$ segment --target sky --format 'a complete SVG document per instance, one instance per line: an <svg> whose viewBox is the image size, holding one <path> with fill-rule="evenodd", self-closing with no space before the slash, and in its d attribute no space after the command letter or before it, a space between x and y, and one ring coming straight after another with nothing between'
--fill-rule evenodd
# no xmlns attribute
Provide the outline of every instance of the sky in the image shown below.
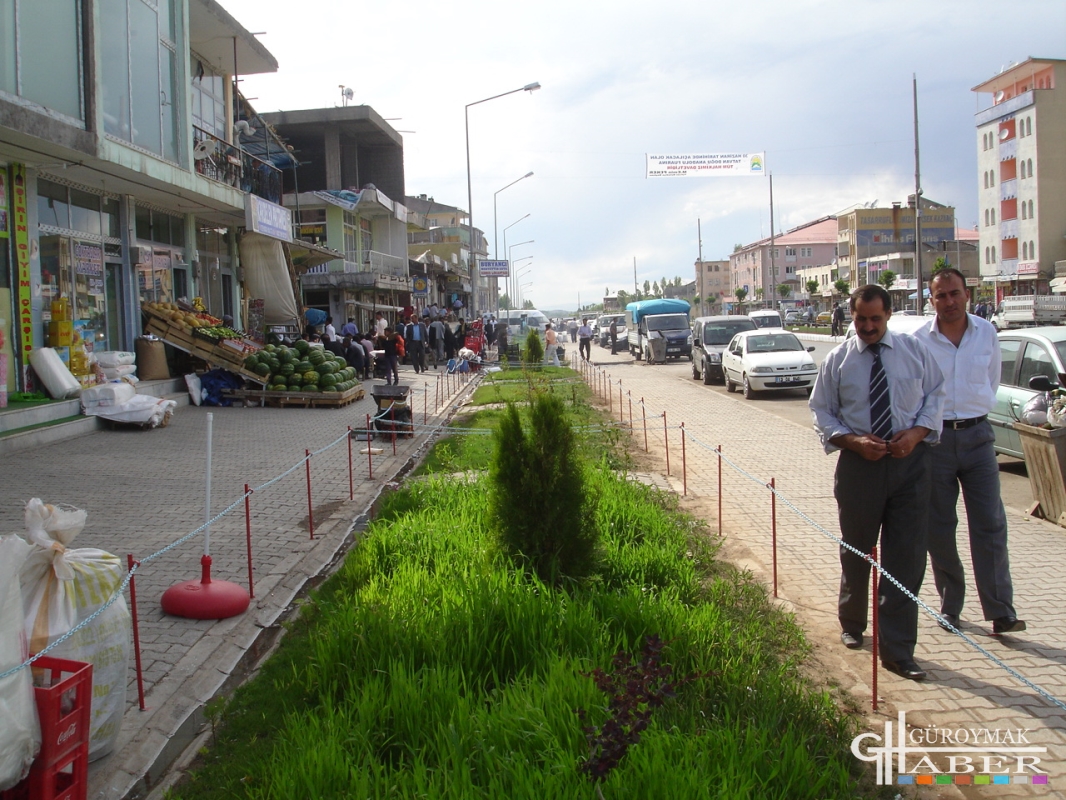
<svg viewBox="0 0 1066 800"><path fill-rule="evenodd" d="M354 89L353 103L369 105L403 135L407 195L425 194L449 205L467 208L464 106L539 81L540 91L520 92L469 107L473 223L487 234L491 257L515 259L524 297L542 309L569 309L602 299L605 290L633 289L635 261L638 283L679 276L692 281L702 239L703 259L727 258L737 243L750 243L770 234L768 179L757 177L646 179L644 155L676 152L764 153L773 181L774 226L779 232L862 203L904 201L914 187L912 77L917 77L921 181L925 197L956 207L959 227L975 227L978 218L975 113L991 105L991 97L970 91L1005 67L1029 58L1066 58L1066 4L1059 0L1017 0L1008 7L990 0L755 0L743 2L541 0L536 3L313 0L219 0L279 60L278 73L243 78L242 90L259 112L340 106L340 84ZM534 175L500 191L532 170Z"/></svg>

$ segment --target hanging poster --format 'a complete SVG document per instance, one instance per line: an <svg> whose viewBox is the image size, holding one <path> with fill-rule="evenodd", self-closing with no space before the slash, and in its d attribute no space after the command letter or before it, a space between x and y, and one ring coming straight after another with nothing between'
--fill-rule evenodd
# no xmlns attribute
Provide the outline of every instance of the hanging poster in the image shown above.
<svg viewBox="0 0 1066 800"><path fill-rule="evenodd" d="M708 177L731 176L761 176L766 174L764 153L679 153L677 154L646 154L646 178L659 177Z"/></svg>
<svg viewBox="0 0 1066 800"><path fill-rule="evenodd" d="M0 167L0 238L6 238L8 234L8 202L6 186L6 170Z"/></svg>
<svg viewBox="0 0 1066 800"><path fill-rule="evenodd" d="M19 347L22 354L22 365L27 374L29 369L29 356L33 349L33 325L31 283L31 257L28 231L27 206L28 201L25 183L25 169L21 164L17 164L12 167L13 201L13 213L16 261L18 280L18 295L17 308L19 320Z"/></svg>
<svg viewBox="0 0 1066 800"><path fill-rule="evenodd" d="M79 242L74 245L74 252L75 274L80 275L98 277L102 278L103 272L103 250L101 246L85 244Z"/></svg>

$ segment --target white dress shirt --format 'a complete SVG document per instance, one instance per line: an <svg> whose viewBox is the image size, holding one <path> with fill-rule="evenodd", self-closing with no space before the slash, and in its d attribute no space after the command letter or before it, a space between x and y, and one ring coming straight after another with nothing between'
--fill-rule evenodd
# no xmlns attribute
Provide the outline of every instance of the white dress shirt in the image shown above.
<svg viewBox="0 0 1066 800"><path fill-rule="evenodd" d="M851 433L860 435L871 433L869 394L873 357L864 341L856 336L835 347L822 362L809 403L816 429L827 454L839 449L830 439ZM944 400L944 378L930 351L913 336L887 331L881 340L881 360L888 380L892 411L892 434L919 426L931 430L924 440L931 444L938 444L942 427L942 408Z"/></svg>
<svg viewBox="0 0 1066 800"><path fill-rule="evenodd" d="M932 353L945 378L946 394L943 416L944 420L959 420L977 418L988 414L994 407L1001 374L1001 352L994 326L976 315L967 314L968 325L958 347L939 331L938 319L934 319L914 334Z"/></svg>

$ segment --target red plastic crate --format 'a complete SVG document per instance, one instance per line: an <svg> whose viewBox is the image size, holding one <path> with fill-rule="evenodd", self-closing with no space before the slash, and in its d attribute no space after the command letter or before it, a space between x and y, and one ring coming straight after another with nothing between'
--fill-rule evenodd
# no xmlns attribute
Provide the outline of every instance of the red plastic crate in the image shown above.
<svg viewBox="0 0 1066 800"><path fill-rule="evenodd" d="M0 800L81 800L87 796L88 751L92 692L92 664L42 656L32 664L35 684L35 697L42 734L41 748L28 777L14 788L0 793Z"/></svg>

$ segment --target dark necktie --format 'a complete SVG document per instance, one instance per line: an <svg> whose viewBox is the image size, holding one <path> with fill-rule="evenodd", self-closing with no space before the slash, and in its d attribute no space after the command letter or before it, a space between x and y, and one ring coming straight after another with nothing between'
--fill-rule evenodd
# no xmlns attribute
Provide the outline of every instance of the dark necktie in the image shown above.
<svg viewBox="0 0 1066 800"><path fill-rule="evenodd" d="M881 343L868 345L873 357L873 363L870 376L870 410L871 432L886 441L890 439L892 433L891 404L887 377L881 359Z"/></svg>

